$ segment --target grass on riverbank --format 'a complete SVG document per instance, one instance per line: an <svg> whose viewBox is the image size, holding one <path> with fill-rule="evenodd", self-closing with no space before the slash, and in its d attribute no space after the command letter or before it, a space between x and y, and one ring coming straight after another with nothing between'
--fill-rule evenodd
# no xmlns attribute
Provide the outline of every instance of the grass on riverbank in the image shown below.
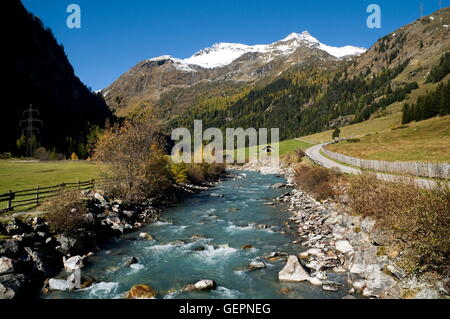
<svg viewBox="0 0 450 319"><path fill-rule="evenodd" d="M40 162L5 160L0 160L0 193L5 193L10 190L15 191L32 188L38 186L42 187L71 182L86 181L100 176L100 169L104 166L93 162L83 161L69 161L47 162Z"/></svg>

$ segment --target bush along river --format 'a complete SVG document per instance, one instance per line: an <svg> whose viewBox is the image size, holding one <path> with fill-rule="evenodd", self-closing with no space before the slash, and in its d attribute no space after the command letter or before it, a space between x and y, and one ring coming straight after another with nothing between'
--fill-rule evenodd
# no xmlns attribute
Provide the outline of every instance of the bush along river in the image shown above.
<svg viewBox="0 0 450 319"><path fill-rule="evenodd" d="M264 175L254 172L238 172L235 178L226 181L207 191L193 195L177 206L166 210L161 220L148 225L136 232L127 234L107 243L100 252L84 261L85 266L81 270L82 278L92 280L93 284L87 288L70 291L54 291L41 295L42 298L123 298L133 285L137 284L148 285L157 292L157 298L342 298L348 291L345 275L332 272L327 274L327 279L340 288L335 291L324 291L322 286L315 286L308 281L298 282L280 282L278 275L285 265L289 255L297 255L305 248L298 244L293 244L295 236L286 223L292 215L286 210L286 204L274 200L287 193L287 189L270 187L277 183L285 183L284 179L275 175ZM188 285L205 279L214 280L215 289L204 291L184 288ZM67 274L61 272L61 278L66 278Z"/></svg>

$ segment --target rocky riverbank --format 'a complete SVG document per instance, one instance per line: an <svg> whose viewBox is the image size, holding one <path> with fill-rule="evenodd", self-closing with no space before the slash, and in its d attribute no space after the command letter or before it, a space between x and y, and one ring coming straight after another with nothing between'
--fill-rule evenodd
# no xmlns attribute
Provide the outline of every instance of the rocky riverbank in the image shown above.
<svg viewBox="0 0 450 319"><path fill-rule="evenodd" d="M322 285L323 290L336 290L341 288L328 280L329 272L346 273L348 282L352 288L348 291L349 299L354 293L370 298L449 298L449 282L438 279L419 279L414 276L408 276L397 264L402 252L389 244L389 239L381 230L377 228L375 220L352 215L346 212L335 202L331 201L319 202L303 191L295 188L293 181L293 167L283 165L277 167L267 160L262 160L233 168L238 169L272 173L284 175L287 180L287 184L273 186L291 188L288 192L276 200L289 204L288 209L292 216L289 221L297 228L298 239L292 243L299 246L299 252L298 257L301 262L301 266L310 272L308 279L312 285Z"/></svg>
<svg viewBox="0 0 450 319"><path fill-rule="evenodd" d="M101 248L102 243L110 239L141 228L146 223L158 220L160 214L163 207L173 205L171 201L160 202L157 206L150 201L137 207L127 207L121 200L108 198L100 191L85 191L83 195L87 203L88 212L84 217L83 227L69 234L58 234L52 233L48 224L44 218L36 217L23 220L14 216L9 223L0 224L0 299L37 298L40 291L75 289L77 278L71 272L82 266L84 260ZM202 186L188 185L178 188L179 195L184 196L206 190L215 185L211 184ZM52 278L64 268L68 271L68 279L56 279ZM89 280L81 279L80 286L85 287L89 285Z"/></svg>

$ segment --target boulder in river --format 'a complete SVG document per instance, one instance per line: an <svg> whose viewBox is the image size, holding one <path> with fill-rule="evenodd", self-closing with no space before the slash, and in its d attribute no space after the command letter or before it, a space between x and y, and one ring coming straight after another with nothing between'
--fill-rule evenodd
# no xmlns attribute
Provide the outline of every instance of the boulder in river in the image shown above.
<svg viewBox="0 0 450 319"><path fill-rule="evenodd" d="M252 271L254 270L266 268L266 264L262 261L256 260L253 261L248 264L247 269L248 271Z"/></svg>
<svg viewBox="0 0 450 319"><path fill-rule="evenodd" d="M249 244L242 246L241 249L244 250L255 248L251 245Z"/></svg>
<svg viewBox="0 0 450 319"><path fill-rule="evenodd" d="M302 266L299 261L297 257L293 255L289 256L288 260L285 266L279 273L279 281L294 282L299 282L309 280L310 276L309 275Z"/></svg>
<svg viewBox="0 0 450 319"><path fill-rule="evenodd" d="M134 285L128 292L125 296L125 298L130 299L151 299L155 298L157 294L155 290L153 290L150 286L142 284L137 284L139 285Z"/></svg>
<svg viewBox="0 0 450 319"><path fill-rule="evenodd" d="M83 258L80 256L76 256L69 258L66 260L64 260L64 266L65 270L70 272L83 267Z"/></svg>
<svg viewBox="0 0 450 319"><path fill-rule="evenodd" d="M186 291L200 291L211 290L216 288L216 284L215 281L211 280L207 280L205 279L199 281L194 284L190 284L184 287L183 290Z"/></svg>
<svg viewBox="0 0 450 319"><path fill-rule="evenodd" d="M141 234L140 232L139 238L141 239L150 240L148 241L153 241L154 239L155 238L151 235L147 233L143 232Z"/></svg>

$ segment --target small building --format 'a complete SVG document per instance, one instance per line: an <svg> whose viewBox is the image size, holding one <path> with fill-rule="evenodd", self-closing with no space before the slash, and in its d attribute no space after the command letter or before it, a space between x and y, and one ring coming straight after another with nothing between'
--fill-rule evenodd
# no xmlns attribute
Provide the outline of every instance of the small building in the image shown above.
<svg viewBox="0 0 450 319"><path fill-rule="evenodd" d="M272 148L269 144L268 146L264 147L262 150L266 153L270 154L272 152Z"/></svg>

